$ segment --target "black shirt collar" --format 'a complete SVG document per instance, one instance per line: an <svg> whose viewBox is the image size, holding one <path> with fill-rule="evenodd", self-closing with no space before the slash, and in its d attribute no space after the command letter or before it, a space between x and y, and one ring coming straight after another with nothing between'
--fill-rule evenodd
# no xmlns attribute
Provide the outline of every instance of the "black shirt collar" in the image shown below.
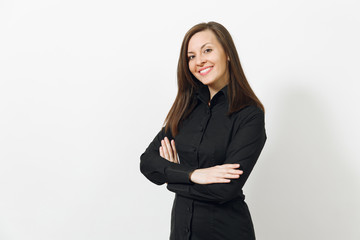
<svg viewBox="0 0 360 240"><path fill-rule="evenodd" d="M207 104L210 99L210 93L207 85L201 84L197 90L196 93L197 97L203 102ZM228 98L228 85L226 85L216 93L213 97L214 98L212 99L217 98L221 95L224 95L226 101Z"/></svg>

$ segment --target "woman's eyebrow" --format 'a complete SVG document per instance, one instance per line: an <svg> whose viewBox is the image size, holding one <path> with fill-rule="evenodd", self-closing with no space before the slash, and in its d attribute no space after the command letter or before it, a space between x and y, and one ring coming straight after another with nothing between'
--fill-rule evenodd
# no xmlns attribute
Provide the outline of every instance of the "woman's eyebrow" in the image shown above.
<svg viewBox="0 0 360 240"><path fill-rule="evenodd" d="M202 49L208 44L210 44L210 42L206 42L208 43L203 44L200 49ZM188 51L188 55L190 53L194 53L190 51L189 53Z"/></svg>

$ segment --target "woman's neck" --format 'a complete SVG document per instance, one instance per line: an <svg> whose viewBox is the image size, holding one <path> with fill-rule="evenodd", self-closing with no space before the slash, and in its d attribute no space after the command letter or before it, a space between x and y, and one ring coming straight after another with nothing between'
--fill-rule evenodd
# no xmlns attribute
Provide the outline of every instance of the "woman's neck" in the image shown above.
<svg viewBox="0 0 360 240"><path fill-rule="evenodd" d="M212 85L207 85L210 93L210 97L209 104L210 106L210 102L213 96L224 87L228 84L228 80L227 82L224 82Z"/></svg>

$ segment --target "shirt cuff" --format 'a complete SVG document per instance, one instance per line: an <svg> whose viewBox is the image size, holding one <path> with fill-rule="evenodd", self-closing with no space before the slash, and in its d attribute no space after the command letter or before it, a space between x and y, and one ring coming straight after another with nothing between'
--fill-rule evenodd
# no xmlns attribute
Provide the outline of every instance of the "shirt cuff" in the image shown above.
<svg viewBox="0 0 360 240"><path fill-rule="evenodd" d="M174 167L176 166L167 167L165 170L165 175L168 183L182 183L189 184L193 183L190 180L190 174L196 169L194 168L190 168L179 164L175 164L178 166Z"/></svg>

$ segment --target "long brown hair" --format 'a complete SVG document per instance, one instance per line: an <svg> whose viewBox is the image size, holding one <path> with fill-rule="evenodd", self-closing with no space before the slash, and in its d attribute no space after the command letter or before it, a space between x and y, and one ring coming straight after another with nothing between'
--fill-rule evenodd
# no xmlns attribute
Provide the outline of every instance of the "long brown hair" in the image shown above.
<svg viewBox="0 0 360 240"><path fill-rule="evenodd" d="M177 74L178 92L175 100L164 122L165 128L166 131L170 129L173 136L177 136L180 122L188 116L196 105L195 96L196 90L201 86L201 82L195 78L189 69L188 62L188 44L192 36L197 33L206 30L211 30L215 35L222 46L227 56L229 56L230 61L228 65L229 69L230 77L228 85L229 110L228 115L238 111L242 108L248 105L254 104L264 111L264 107L251 88L246 78L242 68L240 62L236 48L232 38L230 34L224 26L216 22L210 22L206 23L201 23L194 26L185 34L181 47L177 70Z"/></svg>

